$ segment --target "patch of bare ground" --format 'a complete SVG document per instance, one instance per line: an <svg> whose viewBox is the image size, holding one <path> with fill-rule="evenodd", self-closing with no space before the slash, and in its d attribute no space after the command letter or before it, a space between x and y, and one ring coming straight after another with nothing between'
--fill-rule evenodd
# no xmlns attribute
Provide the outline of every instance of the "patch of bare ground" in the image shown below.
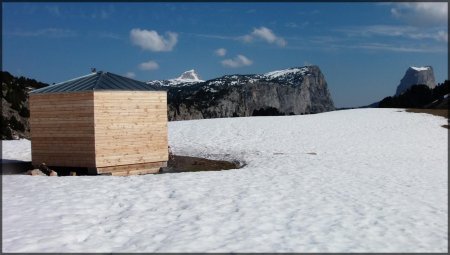
<svg viewBox="0 0 450 255"><path fill-rule="evenodd" d="M161 169L160 173L169 173L186 172L209 171L217 171L241 168L243 165L236 161L231 162L222 160L212 160L203 158L184 156L173 155L169 160L167 167Z"/></svg>
<svg viewBox="0 0 450 255"><path fill-rule="evenodd" d="M241 168L246 164L241 164L240 162L236 161L212 160L203 158L195 157L172 155L170 158L166 167L161 168L159 173L173 173L186 172L209 171L217 171ZM31 162L26 162L9 160L2 160L2 168L1 175L8 175L18 174L22 175L27 174L27 171L33 169ZM86 168L66 167L56 167L52 166L51 169L56 171L59 176L80 176L91 175Z"/></svg>
<svg viewBox="0 0 450 255"><path fill-rule="evenodd" d="M437 116L443 117L448 119L449 114L449 110L447 109L423 109L413 108L410 108L406 109L406 112L417 113L424 113L431 114ZM448 124L446 125L442 125L442 127L449 129L449 125Z"/></svg>

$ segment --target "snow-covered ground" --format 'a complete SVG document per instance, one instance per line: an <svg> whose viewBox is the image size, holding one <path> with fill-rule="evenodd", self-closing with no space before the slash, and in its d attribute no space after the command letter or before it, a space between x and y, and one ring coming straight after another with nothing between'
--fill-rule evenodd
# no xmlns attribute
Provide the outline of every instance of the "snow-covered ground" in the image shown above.
<svg viewBox="0 0 450 255"><path fill-rule="evenodd" d="M31 161L31 144L29 140L25 139L21 139L19 140L2 141L2 161Z"/></svg>
<svg viewBox="0 0 450 255"><path fill-rule="evenodd" d="M235 118L170 122L169 127L169 143L176 154L222 159L237 159L248 163L243 169L214 172L181 173L124 177L35 177L19 175L3 175L3 252L443 252L448 252L448 176L447 145L448 129L440 127L448 121L443 118L425 114L406 113L395 109L359 109L299 116ZM29 144L23 141L15 148L5 141L3 157L25 159L29 150Z"/></svg>

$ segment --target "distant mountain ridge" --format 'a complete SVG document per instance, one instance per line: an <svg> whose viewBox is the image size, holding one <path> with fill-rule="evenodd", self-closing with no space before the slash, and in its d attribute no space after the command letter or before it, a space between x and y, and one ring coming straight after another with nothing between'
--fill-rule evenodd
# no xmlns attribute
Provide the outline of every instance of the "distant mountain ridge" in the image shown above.
<svg viewBox="0 0 450 255"><path fill-rule="evenodd" d="M147 83L158 89L168 90L169 120L179 120L230 117L240 117L260 115L289 115L315 113L334 110L334 105L323 74L318 66L306 66L304 67L296 67L274 71L263 74L241 74L227 75L205 81L201 81L181 83L175 83L171 80L163 81L151 81Z"/></svg>

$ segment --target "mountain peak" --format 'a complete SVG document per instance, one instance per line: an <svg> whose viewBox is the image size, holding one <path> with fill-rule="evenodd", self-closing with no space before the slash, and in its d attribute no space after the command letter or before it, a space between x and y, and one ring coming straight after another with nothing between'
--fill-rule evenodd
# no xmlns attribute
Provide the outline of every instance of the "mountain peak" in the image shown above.
<svg viewBox="0 0 450 255"><path fill-rule="evenodd" d="M187 71L186 71L181 74L182 75L175 79L179 80L183 80L196 81L202 81L197 73L194 69L192 69Z"/></svg>
<svg viewBox="0 0 450 255"><path fill-rule="evenodd" d="M407 69L407 70L405 74L401 80L399 86L398 84L395 96L399 96L400 95L409 89L412 85L423 84L427 85L430 89L435 88L436 84L432 66L426 66L418 67L412 66Z"/></svg>
<svg viewBox="0 0 450 255"><path fill-rule="evenodd" d="M159 86L181 86L195 84L195 83L204 82L200 78L196 71L192 69L182 73L179 77L167 80L159 80L151 81L147 82L147 84Z"/></svg>

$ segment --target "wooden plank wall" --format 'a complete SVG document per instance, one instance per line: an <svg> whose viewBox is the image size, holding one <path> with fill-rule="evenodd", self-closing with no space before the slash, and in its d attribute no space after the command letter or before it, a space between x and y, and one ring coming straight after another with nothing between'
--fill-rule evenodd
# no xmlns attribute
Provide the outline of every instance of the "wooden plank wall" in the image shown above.
<svg viewBox="0 0 450 255"><path fill-rule="evenodd" d="M96 166L98 168L103 167L166 161L168 160L167 101L167 95L165 91L150 92L146 91L95 91L94 96L95 134L95 144Z"/></svg>
<svg viewBox="0 0 450 255"><path fill-rule="evenodd" d="M53 166L86 167L95 167L94 125L93 92L81 92L79 93L61 93L39 94L30 94L30 121L32 156L32 163L36 165L44 162L48 165Z"/></svg>

